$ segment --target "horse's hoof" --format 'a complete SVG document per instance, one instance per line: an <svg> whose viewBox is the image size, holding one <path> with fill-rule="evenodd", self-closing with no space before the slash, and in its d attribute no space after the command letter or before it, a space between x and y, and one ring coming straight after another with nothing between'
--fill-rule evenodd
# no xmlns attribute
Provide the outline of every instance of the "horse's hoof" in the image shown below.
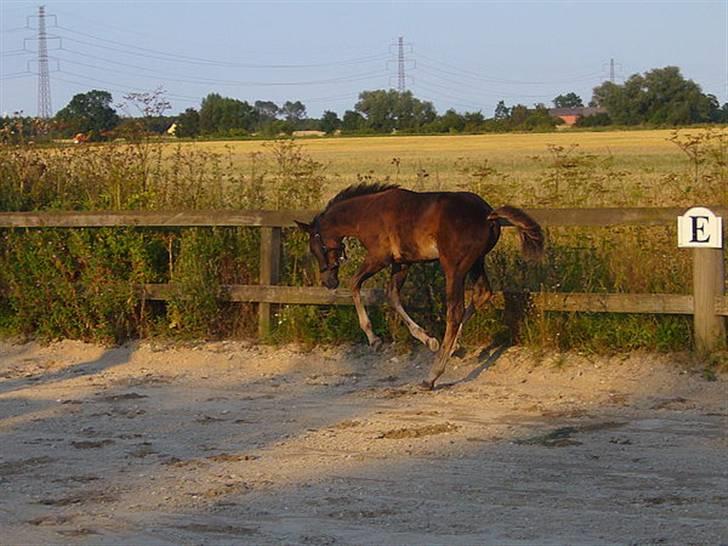
<svg viewBox="0 0 728 546"><path fill-rule="evenodd" d="M373 350L377 352L381 350L383 346L383 342L381 338L377 337L372 341L370 342L370 346Z"/></svg>
<svg viewBox="0 0 728 546"><path fill-rule="evenodd" d="M434 381L430 381L424 380L426 381L423 381L418 385L420 389L426 391L430 391L434 390Z"/></svg>
<svg viewBox="0 0 728 546"><path fill-rule="evenodd" d="M427 341L426 345L427 345L428 349L433 352L437 352L440 348L440 344L438 340L434 337L430 337Z"/></svg>

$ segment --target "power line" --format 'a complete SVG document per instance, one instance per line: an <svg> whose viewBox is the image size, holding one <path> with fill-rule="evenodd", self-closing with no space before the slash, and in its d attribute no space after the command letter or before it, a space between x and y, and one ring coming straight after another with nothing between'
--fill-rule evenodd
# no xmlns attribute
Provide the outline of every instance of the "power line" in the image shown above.
<svg viewBox="0 0 728 546"><path fill-rule="evenodd" d="M434 59L419 52L415 56L446 67L444 69L429 65L431 69L436 70L450 75L469 78L489 83L520 85L549 85L565 83L576 83L582 81L588 81L601 74L601 71L569 76L559 80L542 80L538 81L522 80L514 80L499 78L487 77L475 72L457 67L448 63ZM417 66L422 66L421 60Z"/></svg>
<svg viewBox="0 0 728 546"><path fill-rule="evenodd" d="M222 80L211 78L181 78L174 76L168 76L164 73L141 67L135 67L141 70L149 70L156 73L155 75L143 74L121 70L113 69L91 64L72 60L65 58L59 58L64 62L93 69L106 71L129 76L145 78L162 79L173 82L204 85L214 84L224 86L276 87L295 86L301 86L344 83L367 80L376 77L386 75L386 71L375 71L339 77L317 80L287 81L276 81L278 82L264 81Z"/></svg>
<svg viewBox="0 0 728 546"><path fill-rule="evenodd" d="M0 80L3 80L19 78L33 76L37 76L38 74L37 72L33 72L29 70L24 70L26 71L21 71L12 73L4 74L0 74Z"/></svg>
<svg viewBox="0 0 728 546"><path fill-rule="evenodd" d="M110 90L126 94L132 91L145 92L151 91L154 89L144 87L134 86L130 87L118 82L94 78L64 70L59 70L60 74L77 78L84 80L83 82L75 81L66 79L56 76L55 79L61 81L76 84L85 87L89 87L89 82L95 82L103 84ZM200 97L172 94L165 93L165 96L177 100L187 100L199 102L202 98Z"/></svg>
<svg viewBox="0 0 728 546"><path fill-rule="evenodd" d="M149 48L142 47L114 40L103 38L87 33L75 30L58 24L56 28L102 42L120 46L126 49L111 48L65 36L66 39L94 47L119 51L127 54L154 58L171 62L180 62L190 64L257 69L294 69L332 67L361 64L384 60L388 57L385 53L375 54L363 57L318 63L290 64L265 64L232 62L177 54Z"/></svg>
<svg viewBox="0 0 728 546"><path fill-rule="evenodd" d="M24 48L20 49L10 50L9 51L1 53L0 56L3 57L7 57L23 55L32 55L37 53L36 51L32 51Z"/></svg>
<svg viewBox="0 0 728 546"><path fill-rule="evenodd" d="M423 89L427 92L434 94L435 96L442 97L458 101L462 105L469 105L469 107L475 106L480 109L484 108L482 104L469 98L458 95L452 94L448 91L444 92L440 90L430 87L429 82L423 81L422 79L418 78L414 86L418 89Z"/></svg>
<svg viewBox="0 0 728 546"><path fill-rule="evenodd" d="M505 98L512 96L516 96L524 98L532 98L537 99L549 97L548 95L540 94L527 94L516 92L499 90L484 88L475 88L473 84L443 76L430 70L428 66L420 64L417 70L429 76L445 81L450 85L429 81L430 85L441 87L447 90L458 90L465 88L475 91L482 95ZM457 86L457 89L453 89L453 85Z"/></svg>

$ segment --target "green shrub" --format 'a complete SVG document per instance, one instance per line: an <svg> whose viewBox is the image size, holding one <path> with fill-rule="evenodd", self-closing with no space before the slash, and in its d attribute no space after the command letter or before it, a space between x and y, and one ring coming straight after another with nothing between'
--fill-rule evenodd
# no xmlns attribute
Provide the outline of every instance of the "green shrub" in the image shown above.
<svg viewBox="0 0 728 546"><path fill-rule="evenodd" d="M111 342L153 334L187 338L253 336L257 328L256 305L225 302L225 285L258 283L260 231L256 228L178 228L166 229L106 228L5 230L0 233L0 332L16 332L48 339L66 337ZM163 155L161 143L143 139L129 143L113 143L75 148L0 147L0 210L66 209L71 210L126 209L315 209L322 206L323 189L329 181L324 166L310 158L292 141L276 141L252 156L248 172L241 172L233 163L231 150L219 154L180 145ZM580 292L689 293L690 254L676 250L672 228L614 226L607 228L550 228L545 258L541 264L524 263L514 231L506 230L496 249L487 258L487 271L494 289L515 292ZM673 350L688 347L692 325L687 317L585 313L553 313L527 309L525 301L511 301L505 311L490 307L477 314L463 331L462 344L470 348L495 342L520 342L542 347L606 351L642 348ZM539 199L558 206L631 203L635 196L608 156L582 153L578 148L550 146L547 156L535 162L540 176ZM279 342L333 343L365 340L353 307L279 306L272 340ZM672 140L684 151L689 163L688 173L675 173L664 186L674 195L708 195L725 173L725 138L713 136L676 137ZM413 318L434 336L442 337L445 315L444 278L437 264L418 264L412 267L401 298ZM307 237L295 229L283 229L281 285L318 286L318 267L309 252ZM498 203L518 203L518 182L508 180L487 161L458 161L458 170L466 179L465 188ZM415 343L397 314L387 306L368 309L377 334L404 346ZM342 284L354 274L366 251L355 241L347 241L348 260L340 270ZM144 283L171 283L171 299L165 303L145 301L143 294ZM387 269L367 282L366 288L385 288L390 277ZM427 186L429 174L422 168L411 174L410 186ZM378 179L371 172L360 175L363 181Z"/></svg>
<svg viewBox="0 0 728 546"><path fill-rule="evenodd" d="M5 306L12 310L14 324L19 332L50 338L68 337L108 342L117 342L142 333L144 317L140 288L151 276L150 263L155 244L154 238L130 229L119 230L103 229L95 230L77 229L73 230L30 230L5 233L3 237L2 282L6 290Z"/></svg>

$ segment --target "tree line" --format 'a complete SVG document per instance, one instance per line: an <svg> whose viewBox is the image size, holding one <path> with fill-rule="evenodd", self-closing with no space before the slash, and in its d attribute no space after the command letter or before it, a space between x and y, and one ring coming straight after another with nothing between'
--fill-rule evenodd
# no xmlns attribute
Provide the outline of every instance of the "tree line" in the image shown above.
<svg viewBox="0 0 728 546"><path fill-rule="evenodd" d="M70 137L78 133L90 134L92 140L138 133L140 128L149 133L164 134L174 125L174 135L183 138L208 137L245 137L253 135L268 137L308 130L321 131L327 134L464 133L553 130L562 121L544 104L508 106L502 99L489 119L481 112L460 112L450 109L439 115L431 102L419 99L410 91L390 90L362 90L354 107L341 115L327 109L320 118L309 117L302 101L287 101L281 105L269 100L246 101L211 93L202 100L199 108L189 108L177 116L164 115L171 106L161 91L130 94L124 97L141 115L120 116L113 104L112 96L108 91L96 90L76 95L55 116L46 129L55 136ZM706 123L728 123L728 102L721 105L714 95L704 93L697 83L683 77L678 67L669 66L633 75L622 84L607 81L594 88L588 111L578 110L584 106L582 99L574 91L559 95L553 99L553 107L574 109L585 113L577 122L577 126L670 126ZM37 130L37 120L17 116L2 120L4 136Z"/></svg>

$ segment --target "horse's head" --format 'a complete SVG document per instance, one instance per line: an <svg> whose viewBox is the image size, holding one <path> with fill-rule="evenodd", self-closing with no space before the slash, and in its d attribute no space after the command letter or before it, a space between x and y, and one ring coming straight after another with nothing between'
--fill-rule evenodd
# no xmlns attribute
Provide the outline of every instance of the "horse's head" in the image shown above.
<svg viewBox="0 0 728 546"><path fill-rule="evenodd" d="M311 252L317 260L321 277L322 285L329 289L336 289L339 284L338 273L340 262L345 259L345 249L342 238L334 238L326 237L321 231L317 217L311 224L295 221L301 231L309 235L309 247Z"/></svg>

